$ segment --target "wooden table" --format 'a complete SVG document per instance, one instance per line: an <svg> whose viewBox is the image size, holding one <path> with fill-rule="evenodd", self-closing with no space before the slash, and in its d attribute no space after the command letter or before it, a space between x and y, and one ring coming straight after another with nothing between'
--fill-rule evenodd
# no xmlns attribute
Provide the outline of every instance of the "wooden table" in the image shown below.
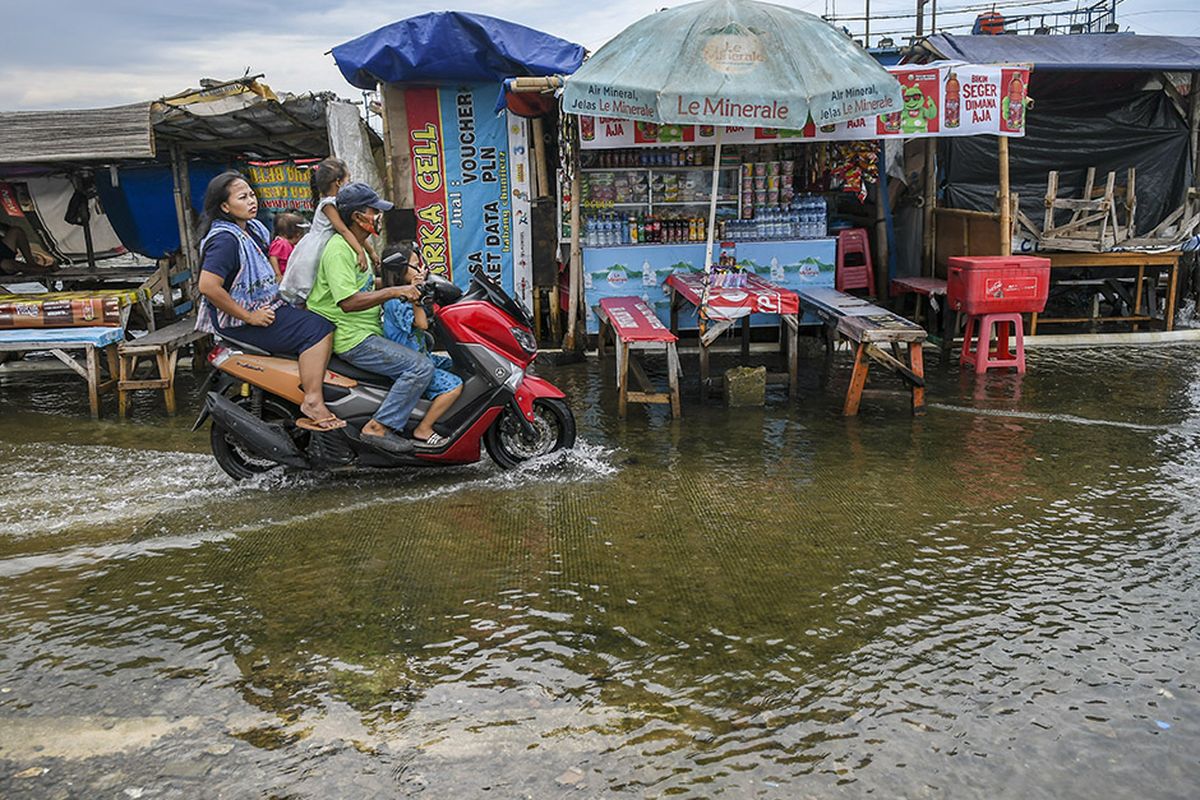
<svg viewBox="0 0 1200 800"><path fill-rule="evenodd" d="M0 330L0 352L26 352L47 351L87 382L91 418L98 418L100 411L100 394L116 388L118 375L117 345L124 339L124 330L120 327L98 327L83 327L38 329L34 328ZM100 356L105 357L109 375L107 380L103 380ZM67 351L83 350L83 364Z"/></svg>
<svg viewBox="0 0 1200 800"><path fill-rule="evenodd" d="M594 310L601 324L597 340L599 356L604 356L606 335L610 332L614 338L618 390L618 410L620 418L625 418L629 402L670 404L672 417L679 418L681 414L679 386L680 367L676 347L677 337L662 324L651 307L639 298L631 297L602 298ZM656 391L637 357L639 352L661 352L667 357L668 389L665 393ZM642 390L637 392L629 390L629 375L631 371Z"/></svg>
<svg viewBox="0 0 1200 800"><path fill-rule="evenodd" d="M742 357L747 358L749 354L750 316L755 313L779 315L781 322L780 351L786 356L789 397L794 399L798 393L798 338L800 305L798 295L793 291L779 287L751 273L742 275L743 286L710 286L707 305L707 321L702 319L699 339L701 397L705 397L709 389L709 347L739 320L742 326ZM678 334L678 311L684 303L700 309L703 304L705 275L699 272L673 273L665 283L670 296L671 331Z"/></svg>
<svg viewBox="0 0 1200 800"><path fill-rule="evenodd" d="M825 324L830 340L839 336L851 342L855 349L855 361L843 408L844 416L857 415L872 360L896 374L910 387L913 415L925 414L925 383L922 345L928 333L919 325L864 299L832 289L816 287L799 291L801 303L812 310ZM907 345L908 364L904 363L898 348L902 343Z"/></svg>
<svg viewBox="0 0 1200 800"><path fill-rule="evenodd" d="M1053 270L1077 269L1086 270L1108 270L1122 268L1137 268L1137 276L1133 313L1129 316L1101 318L1107 322L1132 322L1136 324L1141 322L1162 321L1167 331L1173 330L1179 267L1179 262L1182 254L1178 251L1153 253L1131 251L1096 253L1061 252L1038 253L1051 261L1051 280L1053 285ZM1142 314L1143 294L1143 283L1148 269L1155 270L1155 278L1159 269L1169 270L1165 317L1161 319L1150 314ZM1030 335L1036 334L1039 323L1068 323L1095 322L1097 317L1048 318L1035 313L1031 315Z"/></svg>

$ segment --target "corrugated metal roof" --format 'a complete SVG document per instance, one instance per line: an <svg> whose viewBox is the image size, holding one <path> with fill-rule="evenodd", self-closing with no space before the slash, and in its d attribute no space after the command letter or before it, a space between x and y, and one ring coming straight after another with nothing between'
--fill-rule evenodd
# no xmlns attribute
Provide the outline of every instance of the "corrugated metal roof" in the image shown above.
<svg viewBox="0 0 1200 800"><path fill-rule="evenodd" d="M18 112L0 112L0 164L95 161L154 158L156 152L150 116L151 103L144 103L98 109Z"/></svg>

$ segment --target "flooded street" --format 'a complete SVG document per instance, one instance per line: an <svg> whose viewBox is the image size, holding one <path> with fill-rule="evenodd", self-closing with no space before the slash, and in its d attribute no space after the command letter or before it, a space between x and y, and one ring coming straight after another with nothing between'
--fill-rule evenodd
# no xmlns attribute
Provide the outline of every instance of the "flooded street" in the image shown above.
<svg viewBox="0 0 1200 800"><path fill-rule="evenodd" d="M1200 790L1200 347L1176 347L1030 351L1029 375L976 377L932 360L928 416L913 420L900 385L880 369L857 420L839 416L850 362L843 353L826 382L820 358L802 363L801 402L790 405L775 387L764 410L697 404L695 355L684 356L684 420L672 423L662 406L617 419L611 361L541 369L567 393L579 423L580 447L508 474L486 463L448 472L269 476L236 486L207 454L207 432L191 434L200 383L182 368L181 415L167 419L154 393L138 396L131 422L116 423L112 398L95 424L75 376L26 376L0 385L0 796L7 798L645 797L1194 798Z"/></svg>

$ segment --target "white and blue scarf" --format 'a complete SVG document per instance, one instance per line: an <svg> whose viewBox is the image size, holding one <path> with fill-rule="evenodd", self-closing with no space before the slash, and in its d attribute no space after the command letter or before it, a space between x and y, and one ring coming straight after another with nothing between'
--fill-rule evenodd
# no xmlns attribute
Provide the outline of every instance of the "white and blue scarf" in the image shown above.
<svg viewBox="0 0 1200 800"><path fill-rule="evenodd" d="M216 235L232 234L238 238L240 267L229 290L232 299L249 312L264 308L274 309L285 303L279 295L279 288L273 268L255 240L267 241L269 234L265 226L256 219L249 220L245 231L232 222L218 219L213 222L211 228L200 244L201 262L206 244ZM206 298L201 298L196 325L198 330L213 333L212 317L215 311L216 325L221 328L232 328L246 323L212 306Z"/></svg>

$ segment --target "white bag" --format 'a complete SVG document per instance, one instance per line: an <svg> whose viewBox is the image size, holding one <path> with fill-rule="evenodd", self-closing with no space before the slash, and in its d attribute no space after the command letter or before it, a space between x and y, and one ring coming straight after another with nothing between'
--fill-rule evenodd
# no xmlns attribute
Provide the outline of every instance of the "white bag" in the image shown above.
<svg viewBox="0 0 1200 800"><path fill-rule="evenodd" d="M299 241L289 257L287 267L280 285L280 294L290 304L299 305L305 302L313 286L321 257L325 247L334 233L333 226L323 209L328 205L335 205L335 197L325 197L318 203L310 229Z"/></svg>
<svg viewBox="0 0 1200 800"><path fill-rule="evenodd" d="M330 225L323 230L311 230L300 239L289 258L286 270L280 284L280 294L289 304L298 305L306 301L314 283L321 256L333 233L333 229Z"/></svg>

